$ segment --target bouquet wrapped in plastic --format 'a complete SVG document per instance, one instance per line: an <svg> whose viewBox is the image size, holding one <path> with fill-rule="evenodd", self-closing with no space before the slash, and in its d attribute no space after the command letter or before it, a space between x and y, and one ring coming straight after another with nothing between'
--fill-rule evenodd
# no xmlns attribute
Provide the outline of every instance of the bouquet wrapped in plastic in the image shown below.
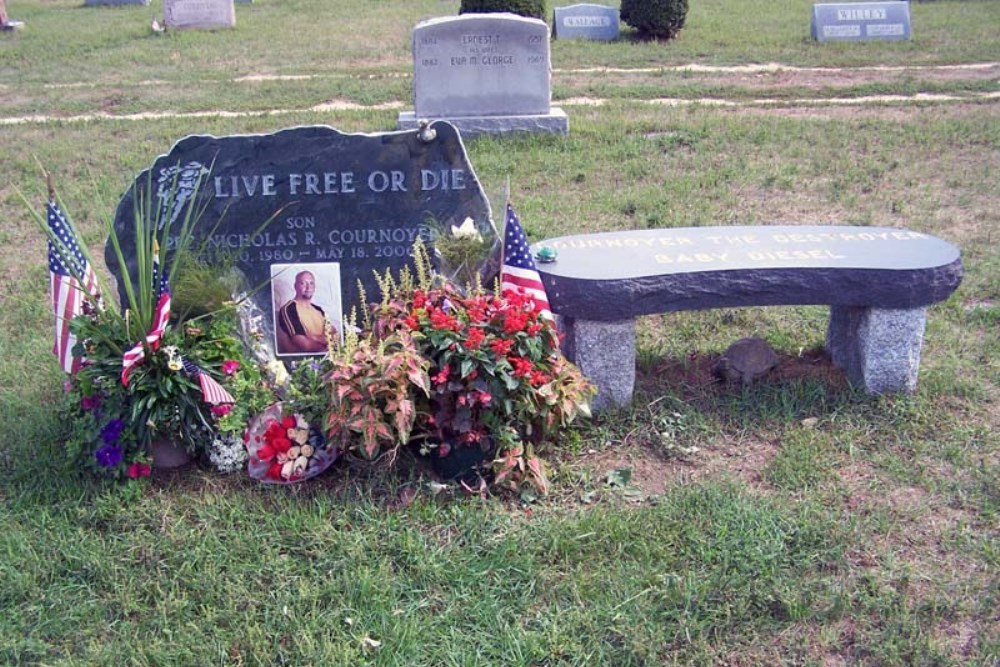
<svg viewBox="0 0 1000 667"><path fill-rule="evenodd" d="M337 447L327 447L326 440L319 429L311 425L299 414L285 411L282 403L275 403L251 420L244 438L249 455L248 470L251 477L266 483L288 484L312 478L324 472L340 456Z"/></svg>

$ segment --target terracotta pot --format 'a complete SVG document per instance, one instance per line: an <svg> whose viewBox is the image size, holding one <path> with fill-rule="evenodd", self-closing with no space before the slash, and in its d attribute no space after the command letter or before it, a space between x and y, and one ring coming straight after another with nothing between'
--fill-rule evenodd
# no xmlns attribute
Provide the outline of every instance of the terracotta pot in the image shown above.
<svg viewBox="0 0 1000 667"><path fill-rule="evenodd" d="M156 440L149 444L148 452L152 460L152 467L162 469L170 469L182 466L190 462L192 457L183 445L171 440Z"/></svg>

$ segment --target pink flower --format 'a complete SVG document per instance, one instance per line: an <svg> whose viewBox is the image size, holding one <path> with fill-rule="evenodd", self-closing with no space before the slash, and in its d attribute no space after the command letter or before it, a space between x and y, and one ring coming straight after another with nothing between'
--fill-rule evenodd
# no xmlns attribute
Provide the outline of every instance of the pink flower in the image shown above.
<svg viewBox="0 0 1000 667"><path fill-rule="evenodd" d="M137 479L151 475L151 465L140 463L134 463L129 466L127 473L128 477L132 479Z"/></svg>
<svg viewBox="0 0 1000 667"><path fill-rule="evenodd" d="M221 404L219 405L215 405L211 407L211 412L214 416L218 417L222 417L230 413L232 409L232 404Z"/></svg>
<svg viewBox="0 0 1000 667"><path fill-rule="evenodd" d="M225 360L222 365L222 370L223 374L227 376L231 376L235 374L240 367L240 362L235 360Z"/></svg>
<svg viewBox="0 0 1000 667"><path fill-rule="evenodd" d="M449 374L450 369L448 365L445 365L440 371L440 372L432 377L433 382L436 384L443 384L447 381Z"/></svg>

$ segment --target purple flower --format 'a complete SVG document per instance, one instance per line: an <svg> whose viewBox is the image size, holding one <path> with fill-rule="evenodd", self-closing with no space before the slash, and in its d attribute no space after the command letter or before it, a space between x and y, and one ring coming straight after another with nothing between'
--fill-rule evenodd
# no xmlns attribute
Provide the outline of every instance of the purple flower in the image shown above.
<svg viewBox="0 0 1000 667"><path fill-rule="evenodd" d="M122 448L116 445L107 444L99 448L95 453L95 457L99 465L105 468L112 468L117 466L121 463L123 456L123 452Z"/></svg>
<svg viewBox="0 0 1000 667"><path fill-rule="evenodd" d="M101 400L100 394L94 394L82 397L81 406L83 410L88 411L96 410L100 406Z"/></svg>
<svg viewBox="0 0 1000 667"><path fill-rule="evenodd" d="M122 419L113 419L102 430L101 435L103 442L107 445L112 445L118 441L122 433L124 426Z"/></svg>

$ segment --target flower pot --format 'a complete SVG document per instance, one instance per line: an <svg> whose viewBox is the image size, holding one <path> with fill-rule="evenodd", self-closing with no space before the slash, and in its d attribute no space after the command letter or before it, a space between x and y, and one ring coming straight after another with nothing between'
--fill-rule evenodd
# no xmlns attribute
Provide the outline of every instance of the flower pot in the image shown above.
<svg viewBox="0 0 1000 667"><path fill-rule="evenodd" d="M179 467L185 465L191 461L192 457L185 447L181 444L172 440L163 439L151 442L148 448L148 452L152 460L152 467L160 469L170 469Z"/></svg>
<svg viewBox="0 0 1000 667"><path fill-rule="evenodd" d="M489 468L494 456L494 447L491 442L485 449L478 445L458 445L452 444L447 455L443 456L438 455L440 450L436 450L429 455L431 466L435 473L443 479L473 483Z"/></svg>

